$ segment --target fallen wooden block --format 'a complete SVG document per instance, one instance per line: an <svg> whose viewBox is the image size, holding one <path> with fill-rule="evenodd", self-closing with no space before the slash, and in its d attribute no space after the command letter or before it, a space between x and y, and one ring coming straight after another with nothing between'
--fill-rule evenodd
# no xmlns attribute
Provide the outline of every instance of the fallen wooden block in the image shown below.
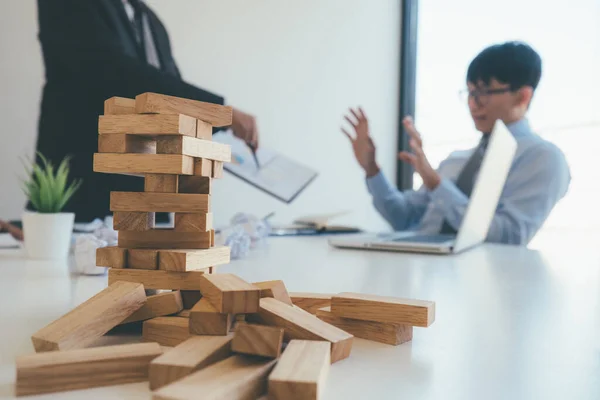
<svg viewBox="0 0 600 400"><path fill-rule="evenodd" d="M154 270L158 269L158 250L148 249L128 249L128 261L127 268L135 269L139 269Z"/></svg>
<svg viewBox="0 0 600 400"><path fill-rule="evenodd" d="M93 168L94 172L120 174L166 174L189 175L194 175L194 159L188 156L167 154L125 154L103 153L94 153Z"/></svg>
<svg viewBox="0 0 600 400"><path fill-rule="evenodd" d="M175 291L171 292L166 292L148 296L145 304L138 310L123 321L121 324L151 319L156 317L165 316L176 314L183 310L183 307L181 295L179 291Z"/></svg>
<svg viewBox="0 0 600 400"><path fill-rule="evenodd" d="M116 282L83 303L71 311L35 333L32 337L32 342L36 352L82 348L89 344L107 332L143 306L146 301L144 288L140 283L122 282ZM116 269L113 271L127 271L123 269Z"/></svg>
<svg viewBox="0 0 600 400"><path fill-rule="evenodd" d="M152 361L149 368L149 375L150 389L153 391L170 383L180 379L194 372L224 359L231 355L231 345L232 335L227 336L192 336L183 342Z"/></svg>
<svg viewBox="0 0 600 400"><path fill-rule="evenodd" d="M180 232L205 232L210 231L213 227L213 213L175 213L174 230Z"/></svg>
<svg viewBox="0 0 600 400"><path fill-rule="evenodd" d="M268 360L242 355L234 355L193 373L154 392L153 400L185 400L198 397L200 392L203 399L213 399L242 400L255 399L265 393L267 389L267 378L277 360Z"/></svg>
<svg viewBox="0 0 600 400"><path fill-rule="evenodd" d="M172 193L178 193L178 185L179 177L178 175L158 174L145 174L144 191L147 192Z"/></svg>
<svg viewBox="0 0 600 400"><path fill-rule="evenodd" d="M138 343L63 351L57 351L23 356L16 359L17 376L16 381L16 396L23 396L115 385L148 380L148 368L151 361L163 352L157 343Z"/></svg>
<svg viewBox="0 0 600 400"><path fill-rule="evenodd" d="M113 229L119 231L125 230L134 231L146 231L154 228L155 224L155 213L151 212L129 212L115 211L113 214Z"/></svg>
<svg viewBox="0 0 600 400"><path fill-rule="evenodd" d="M214 161L213 159L212 173L213 178L218 179L223 178L224 170L224 163L221 161Z"/></svg>
<svg viewBox="0 0 600 400"><path fill-rule="evenodd" d="M200 290L202 294L220 313L240 314L258 312L260 296L260 290L237 276L232 274L206 274L201 277L200 286Z"/></svg>
<svg viewBox="0 0 600 400"><path fill-rule="evenodd" d="M285 329L284 340L288 341L294 339L327 341L331 343L331 362L334 363L349 356L352 348L352 335L334 326L329 324L302 310L297 309L277 300L273 298L262 298L260 301L260 311L256 314L247 314L246 319L254 322L281 327Z"/></svg>
<svg viewBox="0 0 600 400"><path fill-rule="evenodd" d="M361 320L383 322L398 324L404 324L422 327L427 327L433 323L435 318L435 303L431 301L416 300L355 293L341 293L332 297L331 306L331 312L337 316Z"/></svg>
<svg viewBox="0 0 600 400"><path fill-rule="evenodd" d="M135 135L113 134L98 135L98 153L130 153L151 154L155 154L157 149L157 144L154 138Z"/></svg>
<svg viewBox="0 0 600 400"><path fill-rule="evenodd" d="M331 306L331 298L334 294L316 293L311 293L292 292L290 295L292 302L299 307L307 311L312 314L316 313L318 309Z"/></svg>
<svg viewBox="0 0 600 400"><path fill-rule="evenodd" d="M114 96L104 101L104 115L116 115L131 114L135 114L135 100L133 99L118 97Z"/></svg>
<svg viewBox="0 0 600 400"><path fill-rule="evenodd" d="M159 250L159 269L170 271L184 271L201 270L216 265L226 264L230 262L230 248L226 246L221 246L208 249L196 250Z"/></svg>
<svg viewBox="0 0 600 400"><path fill-rule="evenodd" d="M131 114L129 115L107 115L99 117L98 130L99 134L135 134L148 136L165 135L185 135L195 137L197 128L196 123L196 119L186 115L149 115Z"/></svg>
<svg viewBox="0 0 600 400"><path fill-rule="evenodd" d="M284 328L244 323L238 323L232 343L232 351L238 353L267 357L272 358L276 358L280 355L283 342Z"/></svg>
<svg viewBox="0 0 600 400"><path fill-rule="evenodd" d="M252 284L259 288L261 294L261 298L266 297L270 297L274 298L291 306L293 303L289 295L285 286L284 282L280 280L271 280L273 281L256 282Z"/></svg>
<svg viewBox="0 0 600 400"><path fill-rule="evenodd" d="M190 321L190 332L197 335L227 335L231 329L234 319L232 314L226 313L220 313L207 299L203 297L191 308L189 315Z"/></svg>
<svg viewBox="0 0 600 400"><path fill-rule="evenodd" d="M157 154L180 154L198 158L227 162L231 162L231 146L209 140L204 140L193 137L185 136L179 136L175 137L160 137L157 142Z"/></svg>
<svg viewBox="0 0 600 400"><path fill-rule="evenodd" d="M199 290L182 290L181 293L184 309L191 309L202 297L202 296Z"/></svg>
<svg viewBox="0 0 600 400"><path fill-rule="evenodd" d="M212 178L203 176L179 176L179 193L202 194L212 194Z"/></svg>
<svg viewBox="0 0 600 400"><path fill-rule="evenodd" d="M210 212L210 195L198 194L165 193L147 192L116 192L112 191L110 195L110 205L111 211L144 212L172 212L205 213Z"/></svg>
<svg viewBox="0 0 600 400"><path fill-rule="evenodd" d="M136 96L136 112L141 113L180 114L185 114L205 122L216 127L229 126L232 122L232 107L203 102L155 93L148 92Z"/></svg>
<svg viewBox="0 0 600 400"><path fill-rule="evenodd" d="M199 176L213 178L213 165L211 160L205 159L200 159L196 158L194 161L194 169L193 176ZM189 156L184 156L187 157Z"/></svg>
<svg viewBox="0 0 600 400"><path fill-rule="evenodd" d="M121 248L114 246L110 246L96 249L96 265L101 266L113 268L126 268L127 264L127 249Z"/></svg>
<svg viewBox="0 0 600 400"><path fill-rule="evenodd" d="M153 270L119 269L110 269L108 272L108 284L110 285L118 281L129 282L137 282L143 284L145 289L183 290L197 290L200 286L200 278L203 274L203 271L180 272Z"/></svg>
<svg viewBox="0 0 600 400"><path fill-rule="evenodd" d="M169 249L208 249L211 244L211 232L178 232L172 229L155 229L143 232L133 231L120 231L118 237L118 243L119 247L123 247L131 249L154 249L158 248Z"/></svg>
<svg viewBox="0 0 600 400"><path fill-rule="evenodd" d="M155 342L164 346L176 346L186 340L190 337L189 324L190 320L188 318L176 317L157 317L143 322L142 340L146 342Z"/></svg>

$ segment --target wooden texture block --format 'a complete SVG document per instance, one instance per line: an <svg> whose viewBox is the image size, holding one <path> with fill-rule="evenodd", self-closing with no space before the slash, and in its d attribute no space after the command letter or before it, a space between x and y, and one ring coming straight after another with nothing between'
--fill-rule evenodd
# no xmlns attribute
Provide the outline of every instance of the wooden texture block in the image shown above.
<svg viewBox="0 0 600 400"><path fill-rule="evenodd" d="M213 227L213 213L175 213L174 229L179 232L205 232L210 231Z"/></svg>
<svg viewBox="0 0 600 400"><path fill-rule="evenodd" d="M135 99L124 98L115 96L108 99L104 101L104 115L116 115L131 114L135 114Z"/></svg>
<svg viewBox="0 0 600 400"><path fill-rule="evenodd" d="M127 264L127 249L114 246L110 246L96 249L96 265L101 266L113 268L126 268Z"/></svg>
<svg viewBox="0 0 600 400"><path fill-rule="evenodd" d="M212 125L208 123L198 119L197 122L196 138L206 140L212 140L213 129Z"/></svg>
<svg viewBox="0 0 600 400"><path fill-rule="evenodd" d="M313 315L309 314L305 311L297 309L277 300L273 298L262 298L260 301L260 309L258 314L247 315L247 320L280 327L285 328L285 334L284 339L287 341L294 339L327 341L331 343L331 362L333 363L348 357L351 351L353 336L346 332L317 318Z"/></svg>
<svg viewBox="0 0 600 400"><path fill-rule="evenodd" d="M195 371L199 370L224 359L231 355L231 345L232 335L226 336L192 336L188 339L152 361L149 368L149 375L150 389L154 391L159 388L184 377Z"/></svg>
<svg viewBox="0 0 600 400"><path fill-rule="evenodd" d="M180 317L157 317L143 322L142 339L146 342L155 342L164 346L176 346L186 340L190 337L189 326L189 319Z"/></svg>
<svg viewBox="0 0 600 400"><path fill-rule="evenodd" d="M208 177L200 176L179 176L179 193L204 194L212 194L212 178Z"/></svg>
<svg viewBox="0 0 600 400"><path fill-rule="evenodd" d="M256 282L252 284L259 288L261 293L261 298L266 297L271 297L276 299L291 306L293 305L292 301L289 295L285 286L284 282L280 280L271 280L273 281Z"/></svg>
<svg viewBox="0 0 600 400"><path fill-rule="evenodd" d="M190 332L197 335L227 335L231 328L234 319L232 314L224 313L219 313L216 308L204 297L194 305L190 311Z"/></svg>
<svg viewBox="0 0 600 400"><path fill-rule="evenodd" d="M216 179L218 179L223 178L224 172L224 163L220 161L213 161L212 172L212 177Z"/></svg>
<svg viewBox="0 0 600 400"><path fill-rule="evenodd" d="M180 272L127 269L110 269L108 273L108 281L109 285L118 281L129 282L139 282L146 289L182 290L197 290L200 286L200 278L203 274L203 271Z"/></svg>
<svg viewBox="0 0 600 400"><path fill-rule="evenodd" d="M222 162L231 162L231 146L209 140L204 140L187 136L178 136L176 137L162 137L158 138L156 151L160 154L179 154L193 157L219 161Z"/></svg>
<svg viewBox="0 0 600 400"><path fill-rule="evenodd" d="M123 154L101 153L94 153L93 168L94 172L121 174L152 174L150 173L163 174L194 175L194 159L188 156L167 154Z"/></svg>
<svg viewBox="0 0 600 400"><path fill-rule="evenodd" d="M84 347L106 333L143 306L146 301L144 288L140 283L122 282L116 282L83 303L71 311L35 333L31 338L36 352L75 349ZM124 269L116 269L113 271L127 271Z"/></svg>
<svg viewBox="0 0 600 400"><path fill-rule="evenodd" d="M158 212L172 212L205 213L210 212L210 195L198 194L165 193L135 192L111 192L110 197L110 205L111 211Z"/></svg>
<svg viewBox="0 0 600 400"><path fill-rule="evenodd" d="M113 213L113 229L119 231L123 230L136 231L146 231L154 228L155 224L155 213L151 212L127 212L117 211Z"/></svg>
<svg viewBox="0 0 600 400"><path fill-rule="evenodd" d="M232 344L232 351L238 353L272 358L276 358L280 355L283 342L284 328L261 325L244 323L239 323L236 328Z"/></svg>
<svg viewBox="0 0 600 400"><path fill-rule="evenodd" d="M194 159L194 171L192 175L213 178L213 170L212 172L213 165L211 160L205 159ZM188 157L187 155L183 157Z"/></svg>
<svg viewBox="0 0 600 400"><path fill-rule="evenodd" d="M17 378L16 383L16 395L21 396L81 389L104 386L116 385L147 380L149 365L152 360L162 354L160 346L155 343L137 343L55 352L51 352L23 356L16 359Z"/></svg>
<svg viewBox="0 0 600 400"><path fill-rule="evenodd" d="M229 126L232 122L232 107L203 102L148 92L136 96L136 112L141 113L180 114L185 114L205 122L216 127Z"/></svg>
<svg viewBox="0 0 600 400"><path fill-rule="evenodd" d="M172 229L155 229L143 232L129 231L120 231L118 237L118 243L119 247L124 247L132 249L136 248L151 249L161 248L166 249L209 249L211 236L210 232L177 232Z"/></svg>
<svg viewBox="0 0 600 400"><path fill-rule="evenodd" d="M211 231L211 247L215 247L216 246L215 239L215 231L213 228ZM209 272L212 273L212 272L213 271Z"/></svg>
<svg viewBox="0 0 600 400"><path fill-rule="evenodd" d="M112 134L98 135L98 153L129 153L152 154L156 154L157 144L155 139L148 137L134 135Z"/></svg>
<svg viewBox="0 0 600 400"><path fill-rule="evenodd" d="M191 309L202 297L202 296L199 290L182 290L181 293L184 309Z"/></svg>
<svg viewBox="0 0 600 400"><path fill-rule="evenodd" d="M185 135L195 137L197 128L195 119L186 115L148 115L132 114L130 115L108 115L99 117L99 121L98 130L99 134L135 134L148 136L165 135Z"/></svg>
<svg viewBox="0 0 600 400"><path fill-rule="evenodd" d="M188 271L205 269L215 265L227 264L230 260L230 248L225 246L214 247L214 248L199 250L159 250L159 269L170 271Z"/></svg>
<svg viewBox="0 0 600 400"><path fill-rule="evenodd" d="M307 311L312 314L316 314L317 310L323 307L329 307L331 304L331 298L334 294L314 293L292 292L290 295L292 302L299 307Z"/></svg>
<svg viewBox="0 0 600 400"><path fill-rule="evenodd" d="M413 327L410 325L395 324L380 322L359 320L341 317L334 314L330 311L330 307L325 307L316 311L316 316L320 319L345 331L359 338L392 345L398 345L406 342L412 340L413 334Z"/></svg>
<svg viewBox="0 0 600 400"><path fill-rule="evenodd" d="M185 309L183 310L177 314L176 315L177 317L190 318L191 310L192 309Z"/></svg>
<svg viewBox="0 0 600 400"><path fill-rule="evenodd" d="M203 296L216 308L218 312L235 314L242 313L254 313L259 311L260 290L237 276L232 274L206 274L201 277L200 286L200 290Z"/></svg>
<svg viewBox="0 0 600 400"><path fill-rule="evenodd" d="M331 312L338 316L355 319L370 321L385 322L399 324L404 324L422 327L427 327L433 323L435 319L435 303L431 301L416 300L355 293L341 293L332 297L331 306Z"/></svg>
<svg viewBox="0 0 600 400"><path fill-rule="evenodd" d="M234 355L193 373L154 392L153 400L183 400L198 398L215 400L219 399L236 400L253 400L265 393L267 389L267 378L277 361L242 355Z"/></svg>
<svg viewBox="0 0 600 400"><path fill-rule="evenodd" d="M127 268L135 269L139 269L154 270L158 269L158 250L152 249L128 249L128 259Z"/></svg>
<svg viewBox="0 0 600 400"><path fill-rule="evenodd" d="M321 341L291 340L268 379L268 389L269 399L276 400L317 400L321 397L330 367L330 343Z"/></svg>
<svg viewBox="0 0 600 400"><path fill-rule="evenodd" d="M146 174L144 184L144 191L147 192L172 193L178 193L178 185L179 177L178 175L158 174Z"/></svg>
<svg viewBox="0 0 600 400"><path fill-rule="evenodd" d="M161 293L147 297L146 303L138 310L121 323L127 323L146 320L162 316L166 316L179 313L183 308L181 295L179 291L174 291L168 292Z"/></svg>

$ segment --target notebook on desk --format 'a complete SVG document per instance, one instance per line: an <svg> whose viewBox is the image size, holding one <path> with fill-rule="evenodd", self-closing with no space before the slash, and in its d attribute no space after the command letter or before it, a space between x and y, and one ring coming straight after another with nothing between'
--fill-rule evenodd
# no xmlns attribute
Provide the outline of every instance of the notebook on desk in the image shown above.
<svg viewBox="0 0 600 400"><path fill-rule="evenodd" d="M354 226L335 224L333 224L329 221L334 218L348 214L349 210L335 213L306 216L295 219L292 224L287 224L279 225L274 223L271 227L271 236L292 236L309 235L332 234L348 234L361 232L360 228Z"/></svg>

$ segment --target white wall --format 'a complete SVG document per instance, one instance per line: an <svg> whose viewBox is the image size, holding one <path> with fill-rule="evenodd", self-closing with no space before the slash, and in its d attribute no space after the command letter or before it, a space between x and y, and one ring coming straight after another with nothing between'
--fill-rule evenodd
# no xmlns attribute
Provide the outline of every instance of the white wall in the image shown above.
<svg viewBox="0 0 600 400"><path fill-rule="evenodd" d="M225 224L234 213L241 211L262 215L275 211L277 220L285 221L300 215L350 209L353 215L339 222L353 222L372 229L387 227L373 210L364 183L362 174L353 158L349 144L339 130L343 114L348 106L362 105L368 113L381 164L390 179L394 180L397 125L400 9L399 2L392 0L372 2L357 0L300 0L285 2L274 0L223 0L219 1L179 0L147 0L149 4L163 20L170 34L175 56L184 77L190 82L225 95L228 103L258 116L263 145L275 148L289 156L308 163L321 171L320 177L288 207L231 176L216 183L213 205L217 224ZM15 154L31 152L36 124L42 70L37 41L34 0L20 0L13 2L3 2L0 17L0 54L16 54L3 61L0 86L18 94L17 98L2 96L0 115L5 130L1 133L4 145L0 149L0 182L11 194L1 193L0 216L17 217L24 202L13 175L20 168Z"/></svg>

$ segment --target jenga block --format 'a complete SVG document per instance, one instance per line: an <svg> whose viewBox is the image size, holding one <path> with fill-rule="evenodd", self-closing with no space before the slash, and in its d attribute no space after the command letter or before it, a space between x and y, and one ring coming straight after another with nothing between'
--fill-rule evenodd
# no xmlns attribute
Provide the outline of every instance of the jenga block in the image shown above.
<svg viewBox="0 0 600 400"><path fill-rule="evenodd" d="M130 115L114 115L100 116L98 130L99 134L136 134L148 136L165 135L184 135L196 137L196 119L185 115L146 115L132 114Z"/></svg>
<svg viewBox="0 0 600 400"><path fill-rule="evenodd" d="M201 277L200 284L200 290L203 296L216 308L218 312L235 314L244 313L254 313L259 311L260 290L237 276L232 274L206 274Z"/></svg>
<svg viewBox="0 0 600 400"><path fill-rule="evenodd" d="M178 136L176 137L162 137L158 138L156 151L160 154L180 154L198 158L227 162L231 162L231 146L208 140L204 140L187 136Z"/></svg>
<svg viewBox="0 0 600 400"><path fill-rule="evenodd" d="M290 295L292 303L305 310L312 314L316 314L317 310L323 307L329 307L331 304L331 298L334 294L317 293L293 292Z"/></svg>
<svg viewBox="0 0 600 400"><path fill-rule="evenodd" d="M147 174L151 173L162 174L194 175L194 159L188 156L168 154L123 154L101 153L94 153L93 168L94 172L123 174Z"/></svg>
<svg viewBox="0 0 600 400"><path fill-rule="evenodd" d="M213 228L211 231L211 247L215 247L216 246L215 239L215 231ZM213 271L209 272L212 273L212 272Z"/></svg>
<svg viewBox="0 0 600 400"><path fill-rule="evenodd" d="M120 231L118 237L118 243L119 247L153 249L159 248L168 249L208 249L210 246L210 240L211 236L210 232L177 232L172 229L156 229L144 232L128 231Z"/></svg>
<svg viewBox="0 0 600 400"><path fill-rule="evenodd" d="M179 176L179 193L204 194L212 194L212 178L208 177L200 176Z"/></svg>
<svg viewBox="0 0 600 400"><path fill-rule="evenodd" d="M175 213L175 220L174 229L179 232L206 232L211 230L213 226L213 213Z"/></svg>
<svg viewBox="0 0 600 400"><path fill-rule="evenodd" d="M180 317L157 317L143 322L142 339L146 342L155 342L164 346L176 346L186 340L190 337L189 326L189 319Z"/></svg>
<svg viewBox="0 0 600 400"><path fill-rule="evenodd" d="M35 333L31 338L36 352L74 349L84 347L98 338L120 323L126 318L142 307L146 300L144 288L140 283L116 282L100 292L71 311ZM113 271L127 271L124 269L116 269Z"/></svg>
<svg viewBox="0 0 600 400"><path fill-rule="evenodd" d="M147 192L174 193L178 193L178 175L158 174L145 174L145 180L144 191Z"/></svg>
<svg viewBox="0 0 600 400"><path fill-rule="evenodd" d="M353 336L346 332L317 318L313 315L309 314L305 311L297 309L277 300L273 298L262 298L260 301L260 309L258 314L250 314L246 316L247 320L254 322L281 327L285 329L285 334L284 339L287 341L294 339L311 340L322 340L331 342L331 362L334 363L348 357L350 354Z"/></svg>
<svg viewBox="0 0 600 400"><path fill-rule="evenodd" d="M96 265L101 266L115 268L126 268L127 264L127 249L113 246L105 247L96 249Z"/></svg>
<svg viewBox="0 0 600 400"><path fill-rule="evenodd" d="M196 194L162 193L142 192L111 192L110 197L110 205L111 211L158 212L177 212L200 213L208 213L210 210L210 195Z"/></svg>
<svg viewBox="0 0 600 400"><path fill-rule="evenodd" d="M422 327L427 327L433 323L435 319L435 303L431 301L427 301L354 293L341 293L332 297L331 306L331 312L337 316L355 319L370 321L385 322L397 324L404 324Z"/></svg>
<svg viewBox="0 0 600 400"><path fill-rule="evenodd" d="M137 343L55 352L51 352L21 356L16 359L17 378L16 383L16 396L23 396L46 393L74 390L144 381L148 379L148 372L150 361L159 356L163 352L157 343Z"/></svg>
<svg viewBox="0 0 600 400"><path fill-rule="evenodd" d="M268 379L268 389L269 399L276 400L316 400L321 398L330 367L330 343L321 341L291 340Z"/></svg>
<svg viewBox="0 0 600 400"><path fill-rule="evenodd" d="M224 170L224 163L220 161L213 161L212 171L213 177L213 178L218 179L223 178Z"/></svg>
<svg viewBox="0 0 600 400"><path fill-rule="evenodd" d="M109 285L118 281L129 282L137 282L142 283L145 289L183 290L197 290L200 286L200 282L199 278L203 275L203 271L180 272L127 269L110 269L108 273L108 281Z"/></svg>
<svg viewBox="0 0 600 400"><path fill-rule="evenodd" d="M211 266L230 263L230 248L225 246L214 247L214 248L199 250L159 250L159 269L170 271L188 271L205 269Z"/></svg>
<svg viewBox="0 0 600 400"><path fill-rule="evenodd" d="M206 140L212 140L213 129L212 125L208 123L201 120L197 120L197 123L196 138Z"/></svg>
<svg viewBox="0 0 600 400"><path fill-rule="evenodd" d="M232 107L203 102L148 92L136 96L136 112L141 113L180 114L185 114L205 122L216 127L229 126L232 122Z"/></svg>
<svg viewBox="0 0 600 400"><path fill-rule="evenodd" d="M185 400L198 397L200 392L203 399L249 400L258 398L267 391L267 378L277 361L242 355L234 355L193 373L154 392L153 400Z"/></svg>
<svg viewBox="0 0 600 400"><path fill-rule="evenodd" d="M274 358L279 357L282 348L284 332L283 328L245 323L239 323L236 328L234 337L232 343L232 351L238 353Z"/></svg>
<svg viewBox="0 0 600 400"><path fill-rule="evenodd" d="M131 153L152 154L156 154L157 145L156 140L152 138L141 136L117 134L106 134L98 136L98 153Z"/></svg>
<svg viewBox="0 0 600 400"><path fill-rule="evenodd" d="M147 297L147 301L142 307L122 322L122 324L127 323L146 320L162 316L176 314L182 311L183 307L181 295L179 291L174 291L170 292L165 292L150 296Z"/></svg>
<svg viewBox="0 0 600 400"><path fill-rule="evenodd" d="M154 228L155 222L155 213L151 212L123 212L117 211L113 213L113 229L119 231L123 230L138 231L146 231Z"/></svg>
<svg viewBox="0 0 600 400"><path fill-rule="evenodd" d="M280 280L271 280L273 281L256 282L252 284L259 288L261 292L261 298L266 297L270 297L274 298L291 306L293 304L285 286L284 282Z"/></svg>
<svg viewBox="0 0 600 400"><path fill-rule="evenodd" d="M194 372L224 359L231 355L231 345L232 335L226 336L192 336L188 339L152 361L149 368L149 375L150 389L153 391L170 383L180 379Z"/></svg>
<svg viewBox="0 0 600 400"><path fill-rule="evenodd" d="M192 175L213 178L213 170L212 172L213 165L211 160L207 159L194 159L194 171ZM184 156L187 157L189 156Z"/></svg>
<svg viewBox="0 0 600 400"><path fill-rule="evenodd" d="M128 259L127 268L135 269L139 269L154 270L158 269L158 250L152 249L128 249Z"/></svg>
<svg viewBox="0 0 600 400"><path fill-rule="evenodd" d="M190 332L199 335L227 335L231 328L234 319L232 314L223 313L219 313L216 309L206 298L203 298L194 305L190 311Z"/></svg>
<svg viewBox="0 0 600 400"><path fill-rule="evenodd" d="M114 115L131 114L135 114L135 100L133 99L118 97L114 96L104 101L104 115Z"/></svg>
<svg viewBox="0 0 600 400"><path fill-rule="evenodd" d="M337 316L330 311L330 307L325 307L317 310L316 316L320 319L345 331L359 338L392 345L398 345L406 342L412 340L413 332L413 327L410 325L405 325L352 319Z"/></svg>
<svg viewBox="0 0 600 400"><path fill-rule="evenodd" d="M191 309L202 297L202 296L199 290L182 290L181 293L183 304L184 309Z"/></svg>

